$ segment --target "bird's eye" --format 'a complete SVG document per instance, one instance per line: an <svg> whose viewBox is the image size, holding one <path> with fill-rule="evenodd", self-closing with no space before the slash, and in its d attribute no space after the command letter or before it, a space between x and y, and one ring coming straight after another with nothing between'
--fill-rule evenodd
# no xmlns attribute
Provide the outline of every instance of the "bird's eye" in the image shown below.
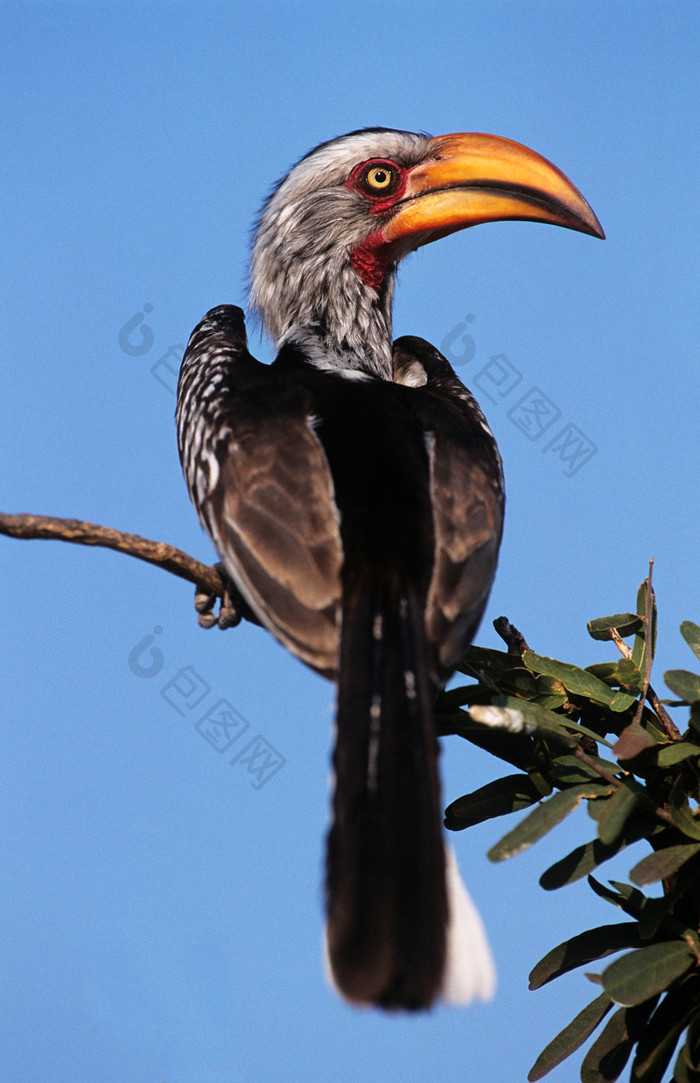
<svg viewBox="0 0 700 1083"><path fill-rule="evenodd" d="M393 178L391 169L381 166L373 166L368 172L366 176L366 182L372 189L385 189L391 186Z"/></svg>
<svg viewBox="0 0 700 1083"><path fill-rule="evenodd" d="M359 178L360 186L366 195L371 197L392 195L399 186L401 175L398 167L393 162L373 161L364 167Z"/></svg>

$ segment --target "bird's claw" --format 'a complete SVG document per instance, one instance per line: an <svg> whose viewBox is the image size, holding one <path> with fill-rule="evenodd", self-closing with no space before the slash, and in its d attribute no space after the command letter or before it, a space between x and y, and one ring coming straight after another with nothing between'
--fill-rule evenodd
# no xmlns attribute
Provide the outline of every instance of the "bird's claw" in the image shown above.
<svg viewBox="0 0 700 1083"><path fill-rule="evenodd" d="M222 564L218 563L215 566L224 586L223 593L211 591L201 586L196 586L195 597L195 609L199 615L198 622L201 627L207 629L217 626L223 630L237 626L243 618L258 623L248 606L231 580ZM217 615L215 609L218 599L221 599Z"/></svg>
<svg viewBox="0 0 700 1083"><path fill-rule="evenodd" d="M240 623L242 616L225 588L223 596L215 592L211 592L201 587L197 587L195 594L195 609L199 615L198 620L200 627L207 629L217 626L223 630L235 626ZM217 613L214 608L221 597L220 605Z"/></svg>

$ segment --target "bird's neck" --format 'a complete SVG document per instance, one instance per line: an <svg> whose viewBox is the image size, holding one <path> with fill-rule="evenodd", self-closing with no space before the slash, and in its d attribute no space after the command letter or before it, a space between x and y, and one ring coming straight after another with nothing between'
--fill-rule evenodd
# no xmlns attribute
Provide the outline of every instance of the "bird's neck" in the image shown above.
<svg viewBox="0 0 700 1083"><path fill-rule="evenodd" d="M279 342L279 346L292 345L300 348L309 363L322 370L356 374L360 378L365 375L387 380L392 379L392 352L391 321L387 323L383 320L358 321L345 327L329 326L325 321L293 324Z"/></svg>
<svg viewBox="0 0 700 1083"><path fill-rule="evenodd" d="M272 319L264 308L261 313L265 324L280 348L287 345L299 347L310 363L323 370L365 375L392 380L392 320L394 269L388 270L378 288L367 286L352 265L342 267L334 279L314 284L306 283L296 298L290 298L285 312L276 311Z"/></svg>

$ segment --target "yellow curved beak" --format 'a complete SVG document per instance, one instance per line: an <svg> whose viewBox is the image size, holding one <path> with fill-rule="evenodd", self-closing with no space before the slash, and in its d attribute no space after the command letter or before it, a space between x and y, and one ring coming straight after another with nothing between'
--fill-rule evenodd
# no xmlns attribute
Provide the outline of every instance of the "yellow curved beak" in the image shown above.
<svg viewBox="0 0 700 1083"><path fill-rule="evenodd" d="M411 170L408 175L407 187L383 231L383 238L388 244L411 237L410 247L416 247L460 229L485 222L510 219L540 221L587 233L603 239L605 235L596 216L580 192L558 168L537 153L516 142L492 135L476 133L458 133L435 138L430 141L431 157Z"/></svg>

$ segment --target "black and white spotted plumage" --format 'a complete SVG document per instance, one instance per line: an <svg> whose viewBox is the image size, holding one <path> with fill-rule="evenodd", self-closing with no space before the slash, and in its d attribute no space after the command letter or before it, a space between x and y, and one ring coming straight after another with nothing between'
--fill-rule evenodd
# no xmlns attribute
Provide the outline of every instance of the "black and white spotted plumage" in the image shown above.
<svg viewBox="0 0 700 1083"><path fill-rule="evenodd" d="M531 151L490 136L451 136L441 139L373 128L327 143L308 155L281 181L263 207L253 247L250 288L253 306L280 348L273 365L261 365L248 352L243 313L233 305L212 309L193 332L183 360L178 391L177 421L181 458L191 497L231 579L258 620L305 664L338 683L334 795L326 874L328 959L333 980L348 999L389 1008L425 1009L441 994L458 1001L491 994L494 973L479 918L468 900L442 838L438 753L432 714L435 696L450 677L477 629L495 573L504 506L501 464L495 441L477 404L440 353L420 338L391 339L391 310L396 263L406 252L438 236L489 217L529 217L596 233L597 221L569 181ZM488 188L484 157L495 173Z"/></svg>

